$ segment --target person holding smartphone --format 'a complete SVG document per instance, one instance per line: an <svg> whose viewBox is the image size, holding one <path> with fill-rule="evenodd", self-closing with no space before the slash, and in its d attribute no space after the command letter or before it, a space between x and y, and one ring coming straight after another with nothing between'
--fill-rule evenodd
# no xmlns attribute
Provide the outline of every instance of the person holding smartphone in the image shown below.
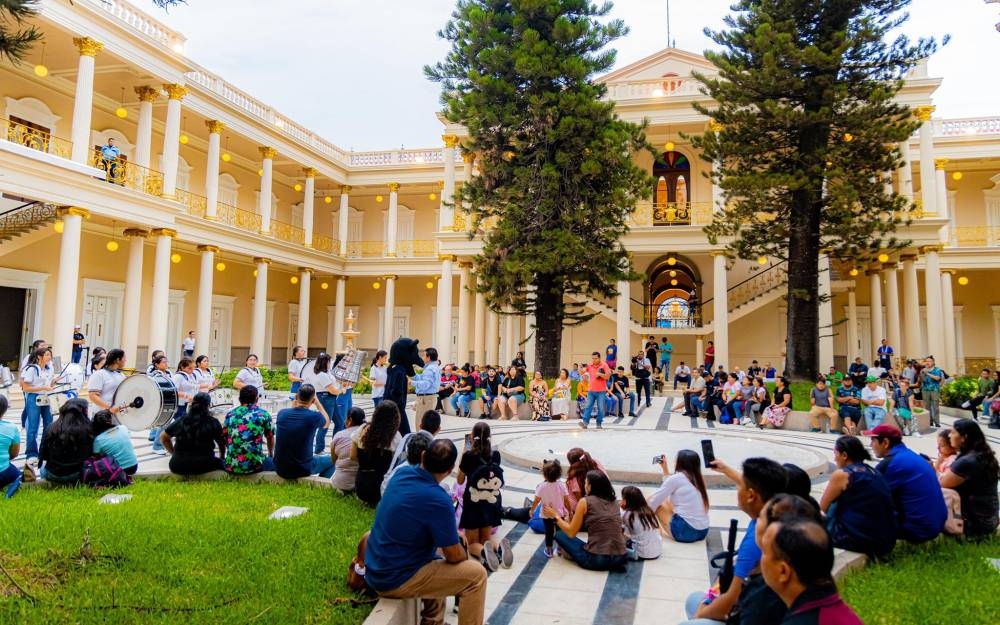
<svg viewBox="0 0 1000 625"><path fill-rule="evenodd" d="M660 522L661 533L677 542L688 543L704 540L708 534L710 522L709 515L709 499L704 479L701 470L701 460L695 451L686 449L678 452L672 474L669 468L665 454L657 457L663 476L661 487L649 497L649 505L655 512Z"/></svg>

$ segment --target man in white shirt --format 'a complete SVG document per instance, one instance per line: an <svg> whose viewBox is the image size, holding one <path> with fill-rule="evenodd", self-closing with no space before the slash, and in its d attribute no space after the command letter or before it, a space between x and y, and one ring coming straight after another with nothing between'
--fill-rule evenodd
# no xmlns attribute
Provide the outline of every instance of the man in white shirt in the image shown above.
<svg viewBox="0 0 1000 625"><path fill-rule="evenodd" d="M191 330L185 338L183 339L182 344L183 357L188 358L193 358L196 343L195 336L195 331Z"/></svg>
<svg viewBox="0 0 1000 625"><path fill-rule="evenodd" d="M674 378L673 389L677 390L678 383L683 383L689 386L691 385L691 369L686 365L684 361L681 361L674 371Z"/></svg>
<svg viewBox="0 0 1000 625"><path fill-rule="evenodd" d="M692 417L698 417L697 409L691 403L692 398L698 397L704 391L706 383L704 377L699 375L694 377L693 381L689 384L688 388L684 390L684 398L685 416Z"/></svg>
<svg viewBox="0 0 1000 625"><path fill-rule="evenodd" d="M861 390L861 403L863 407L863 413L867 427L870 430L880 425L885 417L887 412L887 394L885 388L879 384L879 378L869 375L866 386Z"/></svg>

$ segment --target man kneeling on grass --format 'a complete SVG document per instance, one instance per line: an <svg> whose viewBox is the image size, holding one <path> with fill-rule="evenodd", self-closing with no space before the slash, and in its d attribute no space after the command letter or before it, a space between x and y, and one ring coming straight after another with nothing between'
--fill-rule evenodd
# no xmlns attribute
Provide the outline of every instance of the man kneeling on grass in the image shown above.
<svg viewBox="0 0 1000 625"><path fill-rule="evenodd" d="M456 528L455 515L450 496L438 484L453 471L458 454L454 443L447 439L435 440L423 454L421 466L404 466L397 471L376 510L374 523L367 543L365 557L367 584L381 596L395 599L422 598L421 623L443 625L446 596L457 596L460 600L458 625L482 625L484 620L484 606L486 587L486 570L478 561L470 560ZM443 559L436 554L440 548Z"/></svg>

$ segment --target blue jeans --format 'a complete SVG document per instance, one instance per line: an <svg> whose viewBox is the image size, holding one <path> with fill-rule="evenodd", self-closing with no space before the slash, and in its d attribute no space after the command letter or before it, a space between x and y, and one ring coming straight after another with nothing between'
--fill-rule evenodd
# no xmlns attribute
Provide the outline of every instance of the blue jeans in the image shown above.
<svg viewBox="0 0 1000 625"><path fill-rule="evenodd" d="M707 399L704 402L699 395L692 395L690 399L690 404L696 416L702 411L707 409L708 404Z"/></svg>
<svg viewBox="0 0 1000 625"><path fill-rule="evenodd" d="M867 406L864 410L864 416L866 423L868 429L872 429L881 424L886 415L886 411L883 407L875 406Z"/></svg>
<svg viewBox="0 0 1000 625"><path fill-rule="evenodd" d="M625 395L616 392L614 395L616 399L617 409L618 414L622 416L625 400ZM628 414L634 414L636 396L634 392L629 391L627 395L629 403L629 410Z"/></svg>
<svg viewBox="0 0 1000 625"><path fill-rule="evenodd" d="M337 405L339 409L339 413L341 416L341 424L346 420L346 416L348 412L353 406L353 387L348 389L343 393L337 396ZM341 426L336 432L345 428L342 424Z"/></svg>
<svg viewBox="0 0 1000 625"><path fill-rule="evenodd" d="M26 458L38 458L38 432L40 422L42 427L42 438L52 423L52 418L51 409L49 405L40 406L36 405L36 401L37 393L29 393L25 395L26 423Z"/></svg>
<svg viewBox="0 0 1000 625"><path fill-rule="evenodd" d="M383 396L378 396L380 397L373 397L372 399L373 403L373 407L377 407L381 402L384 398Z"/></svg>
<svg viewBox="0 0 1000 625"><path fill-rule="evenodd" d="M664 381L669 381L670 377L671 367L670 369L671 360L668 356L667 358L660 358L660 368L663 373L664 377Z"/></svg>
<svg viewBox="0 0 1000 625"><path fill-rule="evenodd" d="M311 474L319 475L320 477L327 478L331 477L335 471L335 466L334 461L330 455L325 455L321 456L314 456L312 461Z"/></svg>
<svg viewBox="0 0 1000 625"><path fill-rule="evenodd" d="M338 396L325 392L318 394L320 402L329 417L334 429L334 433L344 429L344 420L339 411L339 407ZM326 453L326 438L329 428L319 428L315 436L314 453L319 454Z"/></svg>
<svg viewBox="0 0 1000 625"><path fill-rule="evenodd" d="M676 542L681 543L690 543L697 542L706 538L708 534L708 528L700 530L695 529L684 519L675 513L671 518L670 525L670 529L671 535Z"/></svg>
<svg viewBox="0 0 1000 625"><path fill-rule="evenodd" d="M705 593L700 591L690 594L685 602L685 613L689 620L681 623L678 625L723 625L723 622L705 618L693 619L694 614L703 603L705 598Z"/></svg>
<svg viewBox="0 0 1000 625"><path fill-rule="evenodd" d="M492 414L496 398L485 394L481 396L482 406L481 416L480 418L484 419L488 419L492 418Z"/></svg>
<svg viewBox="0 0 1000 625"><path fill-rule="evenodd" d="M21 472L13 464L9 464L7 468L0 472L0 489L12 483L21 476Z"/></svg>
<svg viewBox="0 0 1000 625"><path fill-rule="evenodd" d="M453 395L449 400L453 409L460 415L469 413L469 403L474 399L474 395L458 393Z"/></svg>
<svg viewBox="0 0 1000 625"><path fill-rule="evenodd" d="M627 553L618 556L592 554L585 549L586 543L580 539L575 537L571 538L560 530L555 533L555 541L580 567L588 570L605 571L624 566L628 559Z"/></svg>
<svg viewBox="0 0 1000 625"><path fill-rule="evenodd" d="M152 448L155 451L165 449L160 439L160 435L164 429L174 422L179 420L184 417L186 413L187 405L185 404L179 407L174 417L163 426L150 431L151 433L153 443Z"/></svg>
<svg viewBox="0 0 1000 625"><path fill-rule="evenodd" d="M597 420L597 425L602 426L606 411L605 397L607 397L606 393L602 391L588 391L585 405L580 415L585 425L589 425L593 407L596 402L598 411Z"/></svg>
<svg viewBox="0 0 1000 625"><path fill-rule="evenodd" d="M81 483L81 472L77 472L73 474L65 476L56 476L48 471L47 467L43 466L40 472L40 476L45 480L52 483L70 485L75 485Z"/></svg>

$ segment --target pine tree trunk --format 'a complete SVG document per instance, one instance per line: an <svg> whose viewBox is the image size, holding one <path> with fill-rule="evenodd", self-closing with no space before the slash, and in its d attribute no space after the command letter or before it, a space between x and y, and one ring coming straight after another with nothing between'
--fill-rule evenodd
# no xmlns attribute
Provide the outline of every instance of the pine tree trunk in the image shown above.
<svg viewBox="0 0 1000 625"><path fill-rule="evenodd" d="M787 328L785 374L795 381L815 381L818 371L819 335L819 295L818 282L820 239L819 235L822 191L822 180L816 189L805 188L793 192L793 206L789 239L787 313Z"/></svg>
<svg viewBox="0 0 1000 625"><path fill-rule="evenodd" d="M546 378L557 377L561 366L561 344L565 306L561 293L553 293L554 280L548 275L537 275L535 282L537 298L535 320L535 336L536 342L535 357L534 370L541 371Z"/></svg>

